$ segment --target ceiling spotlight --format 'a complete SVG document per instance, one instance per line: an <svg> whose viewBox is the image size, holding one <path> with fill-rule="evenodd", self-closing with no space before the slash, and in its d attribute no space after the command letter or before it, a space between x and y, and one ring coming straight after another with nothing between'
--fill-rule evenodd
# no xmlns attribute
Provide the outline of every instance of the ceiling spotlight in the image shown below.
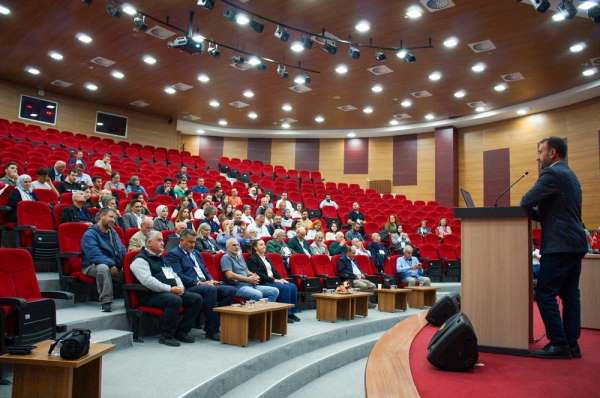
<svg viewBox="0 0 600 398"><path fill-rule="evenodd" d="M84 86L87 90L92 91L96 91L98 90L98 86L96 84L88 82L89 83L85 83Z"/></svg>
<svg viewBox="0 0 600 398"><path fill-rule="evenodd" d="M294 83L295 83L299 85L307 85L311 83L311 76L306 73L299 75L294 78Z"/></svg>
<svg viewBox="0 0 600 398"><path fill-rule="evenodd" d="M586 48L586 44L583 42L578 42L580 43L576 43L570 46L569 50L573 53L578 53L582 51Z"/></svg>
<svg viewBox="0 0 600 398"><path fill-rule="evenodd" d="M350 46L348 50L348 54L352 59L356 59L355 60L360 58L360 50L358 47Z"/></svg>
<svg viewBox="0 0 600 398"><path fill-rule="evenodd" d="M596 24L600 24L600 3L598 4L596 4L596 6L589 9L588 12L588 17Z"/></svg>
<svg viewBox="0 0 600 398"><path fill-rule="evenodd" d="M112 17L119 18L121 15L121 10L117 4L111 1L106 5L105 9L108 15Z"/></svg>
<svg viewBox="0 0 600 398"><path fill-rule="evenodd" d="M227 120L223 119L219 119L218 122L219 125L222 126L227 126L228 124Z"/></svg>
<svg viewBox="0 0 600 398"><path fill-rule="evenodd" d="M324 45L322 46L322 50L332 55L336 54L337 52L337 46L335 42L334 41L326 40Z"/></svg>
<svg viewBox="0 0 600 398"><path fill-rule="evenodd" d="M347 135L348 138L354 138L356 137L356 133L354 132L349 132Z"/></svg>
<svg viewBox="0 0 600 398"><path fill-rule="evenodd" d="M457 46L459 42L459 40L455 37L450 37L443 41L443 43L444 47L449 48L453 48Z"/></svg>
<svg viewBox="0 0 600 398"><path fill-rule="evenodd" d="M483 106L479 106L475 108L475 111L479 113L485 111L486 108Z"/></svg>
<svg viewBox="0 0 600 398"><path fill-rule="evenodd" d="M117 70L113 70L111 73L112 76L117 79L122 79L126 76L122 72Z"/></svg>
<svg viewBox="0 0 600 398"><path fill-rule="evenodd" d="M146 32L148 30L148 26L145 22L145 16L139 13L134 16L133 20L134 28L138 31L142 32Z"/></svg>
<svg viewBox="0 0 600 398"><path fill-rule="evenodd" d="M168 86L164 88L164 92L170 95L172 95L176 93L176 89L175 88L171 86Z"/></svg>
<svg viewBox="0 0 600 398"><path fill-rule="evenodd" d="M362 109L363 113L368 114L372 114L374 110L372 106L367 106Z"/></svg>
<svg viewBox="0 0 600 398"><path fill-rule="evenodd" d="M399 124L398 120L394 119L393 119L389 121L389 124L393 126L395 126Z"/></svg>
<svg viewBox="0 0 600 398"><path fill-rule="evenodd" d="M413 103L412 100L408 99L404 99L401 103L401 106L405 108L407 108L411 107Z"/></svg>
<svg viewBox="0 0 600 398"><path fill-rule="evenodd" d="M210 77L204 73L202 73L198 75L197 80L204 84L208 83L210 81Z"/></svg>
<svg viewBox="0 0 600 398"><path fill-rule="evenodd" d="M246 62L244 57L239 55L234 55L236 56L232 56L231 59L235 65L240 65ZM253 57L257 60L259 59L257 57Z"/></svg>
<svg viewBox="0 0 600 398"><path fill-rule="evenodd" d="M128 15L133 16L137 14L137 10L130 4L126 3L122 5L121 8L124 13Z"/></svg>
<svg viewBox="0 0 600 398"><path fill-rule="evenodd" d="M250 27L257 33L262 33L264 30L264 24L261 23L253 19L253 20L250 21Z"/></svg>
<svg viewBox="0 0 600 398"><path fill-rule="evenodd" d="M219 101L215 99L211 99L209 102L209 106L213 108L218 108L220 106L220 102Z"/></svg>
<svg viewBox="0 0 600 398"><path fill-rule="evenodd" d="M360 20L355 26L355 30L361 33L365 33L369 31L370 29L370 24L369 22L365 20Z"/></svg>
<svg viewBox="0 0 600 398"><path fill-rule="evenodd" d="M301 37L300 41L302 45L305 49L311 49L313 46L313 41L311 37L309 35L303 34Z"/></svg>
<svg viewBox="0 0 600 398"><path fill-rule="evenodd" d="M416 61L416 56L410 51L406 49L400 49L396 54L397 57L403 60L408 63L411 63Z"/></svg>
<svg viewBox="0 0 600 398"><path fill-rule="evenodd" d="M247 14L243 13L236 13L235 17L235 21L237 24L242 26L247 25L249 24L251 20L250 19Z"/></svg>
<svg viewBox="0 0 600 398"><path fill-rule="evenodd" d="M291 43L290 49L294 52L299 53L303 51L304 49L304 48L303 44L299 41L295 41Z"/></svg>
<svg viewBox="0 0 600 398"><path fill-rule="evenodd" d="M194 34L193 34L191 38L194 42L199 43L203 43L205 41L205 37L198 33Z"/></svg>
<svg viewBox="0 0 600 398"><path fill-rule="evenodd" d="M344 64L340 64L336 66L335 71L338 74L343 75L347 73L348 71L348 67Z"/></svg>
<svg viewBox="0 0 600 398"><path fill-rule="evenodd" d="M285 129L288 129L292 126L287 122L283 122L281 125L281 127Z"/></svg>
<svg viewBox="0 0 600 398"><path fill-rule="evenodd" d="M378 61L384 61L386 59L386 55L384 51L382 50L375 52L375 59Z"/></svg>
<svg viewBox="0 0 600 398"><path fill-rule="evenodd" d="M547 0L532 0L532 2L534 6L537 11L542 13L547 11L550 6L550 2Z"/></svg>
<svg viewBox="0 0 600 398"><path fill-rule="evenodd" d="M476 73L480 73L484 71L486 68L486 64L481 62L478 62L471 67L471 70Z"/></svg>
<svg viewBox="0 0 600 398"><path fill-rule="evenodd" d="M214 8L214 4L215 4L214 0L197 0L197 5L208 10L212 10Z"/></svg>
<svg viewBox="0 0 600 398"><path fill-rule="evenodd" d="M279 64L277 67L276 71L277 75L281 78L287 79L289 74L286 67L283 65Z"/></svg>
<svg viewBox="0 0 600 398"><path fill-rule="evenodd" d="M282 105L281 109L286 112L288 112L292 111L293 107L288 103L286 103Z"/></svg>
<svg viewBox="0 0 600 398"><path fill-rule="evenodd" d="M558 12L564 14L564 16L568 19L572 19L576 16L577 12L577 8L574 5L572 0L561 0L557 8Z"/></svg>
<svg viewBox="0 0 600 398"><path fill-rule="evenodd" d="M186 52L190 54L201 54L204 48L202 41L205 39L200 35L193 35L191 36L180 36L171 41L167 43L168 47L178 49Z"/></svg>
<svg viewBox="0 0 600 398"><path fill-rule="evenodd" d="M39 75L41 72L38 68L30 66L25 69L26 72L32 75Z"/></svg>
<svg viewBox="0 0 600 398"><path fill-rule="evenodd" d="M247 98L253 98L255 95L253 91L248 89L243 92L243 96Z"/></svg>
<svg viewBox="0 0 600 398"><path fill-rule="evenodd" d="M9 15L11 12L11 10L7 7L3 5L0 5L0 14L5 15Z"/></svg>
<svg viewBox="0 0 600 398"><path fill-rule="evenodd" d="M457 98L463 98L467 95L466 94L465 90L461 90L463 89L459 90L454 93L454 97Z"/></svg>
<svg viewBox="0 0 600 398"><path fill-rule="evenodd" d="M319 123L319 124L324 122L325 120L325 118L321 115L317 115L314 120L315 120L315 122Z"/></svg>
<svg viewBox="0 0 600 398"><path fill-rule="evenodd" d="M582 2L578 5L578 9L585 11L587 11L599 5L597 1L589 0L588 1L584 1Z"/></svg>
<svg viewBox="0 0 600 398"><path fill-rule="evenodd" d="M434 119L435 117L436 116L432 113L429 113L425 115L425 119L429 121Z"/></svg>
<svg viewBox="0 0 600 398"><path fill-rule="evenodd" d="M371 87L371 91L374 93L381 93L383 90L383 86L380 84L376 84Z"/></svg>
<svg viewBox="0 0 600 398"><path fill-rule="evenodd" d="M64 58L62 54L56 51L50 51L48 54L48 56L55 60L60 61Z"/></svg>
<svg viewBox="0 0 600 398"><path fill-rule="evenodd" d="M423 10L418 6L412 6L407 9L405 16L410 19L417 19L421 17L423 13Z"/></svg>
<svg viewBox="0 0 600 398"><path fill-rule="evenodd" d="M258 114L256 112L252 111L247 114L247 117L253 120L254 120L258 118Z"/></svg>
<svg viewBox="0 0 600 398"><path fill-rule="evenodd" d="M516 111L517 115L523 116L524 115L528 113L528 108L521 108Z"/></svg>
<svg viewBox="0 0 600 398"><path fill-rule="evenodd" d="M498 92L502 92L506 90L507 90L508 87L506 83L500 83L494 86L494 90Z"/></svg>
<svg viewBox="0 0 600 398"><path fill-rule="evenodd" d="M597 72L598 74L598 68L594 67L590 67L592 68L588 68L582 71L582 75L586 77L589 77L595 75Z"/></svg>
<svg viewBox="0 0 600 398"><path fill-rule="evenodd" d="M149 65L153 65L157 63L157 59L150 55L144 55L142 59L143 59L143 62Z"/></svg>
<svg viewBox="0 0 600 398"><path fill-rule="evenodd" d="M92 42L92 38L87 34L81 32L76 34L76 39L85 44L88 44Z"/></svg>
<svg viewBox="0 0 600 398"><path fill-rule="evenodd" d="M553 14L552 19L555 22L560 22L565 20L566 18L565 14L562 12L557 12Z"/></svg>
<svg viewBox="0 0 600 398"><path fill-rule="evenodd" d="M429 80L434 81L439 81L442 77L442 73L438 71L434 71L428 76Z"/></svg>
<svg viewBox="0 0 600 398"><path fill-rule="evenodd" d="M221 53L218 45L214 43L210 42L208 47L207 54L213 57L219 57Z"/></svg>
<svg viewBox="0 0 600 398"><path fill-rule="evenodd" d="M274 33L274 36L283 42L287 42L289 39L290 35L288 31L284 28L278 25Z"/></svg>

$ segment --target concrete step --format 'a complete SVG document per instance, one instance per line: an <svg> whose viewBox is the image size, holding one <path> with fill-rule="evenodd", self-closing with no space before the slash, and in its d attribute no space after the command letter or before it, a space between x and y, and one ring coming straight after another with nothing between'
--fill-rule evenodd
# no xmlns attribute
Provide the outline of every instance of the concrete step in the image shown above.
<svg viewBox="0 0 600 398"><path fill-rule="evenodd" d="M333 370L355 361L367 357L371 349L384 332L383 331L346 340L320 348L293 358L278 365L240 385L223 396L225 398L244 398L248 397L277 398L287 396L311 382Z"/></svg>
<svg viewBox="0 0 600 398"><path fill-rule="evenodd" d="M36 275L40 291L44 291L61 290L60 287L59 276L57 272L37 272Z"/></svg>
<svg viewBox="0 0 600 398"><path fill-rule="evenodd" d="M321 396L329 398L357 398L365 396L364 374L368 358L364 358L357 361L352 362L332 371L305 385L286 398L312 398L316 396Z"/></svg>
<svg viewBox="0 0 600 398"><path fill-rule="evenodd" d="M91 342L96 343L107 343L114 344L116 350L119 350L127 348L132 347L133 343L133 333L129 331L120 330L112 329L107 329L105 330L93 331L91 335Z"/></svg>
<svg viewBox="0 0 600 398"><path fill-rule="evenodd" d="M105 330L106 329L129 330L129 324L127 320L124 305L124 301L122 299L113 301L113 311L109 313L101 312L99 303L93 302L78 303L75 307L59 309L57 311L57 323L66 325L68 330L75 328L82 328L89 329L93 331Z"/></svg>

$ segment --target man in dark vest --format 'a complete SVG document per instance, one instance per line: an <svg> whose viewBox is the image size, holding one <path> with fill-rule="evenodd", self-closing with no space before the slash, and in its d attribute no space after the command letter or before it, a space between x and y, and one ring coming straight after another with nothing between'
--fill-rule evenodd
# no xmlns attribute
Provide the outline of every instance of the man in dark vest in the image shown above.
<svg viewBox="0 0 600 398"><path fill-rule="evenodd" d="M146 247L142 249L131 265L131 270L139 282L150 291L139 294L139 300L142 305L161 308L164 312L160 320L161 337L159 343L171 346L180 346L179 341L186 343L194 343L194 338L188 334L195 324L203 303L202 296L196 293L186 292L182 282L173 269L165 264L164 259L161 255L164 250L164 241L161 233L157 231L151 231L146 243ZM179 310L181 306L185 307L180 320Z"/></svg>

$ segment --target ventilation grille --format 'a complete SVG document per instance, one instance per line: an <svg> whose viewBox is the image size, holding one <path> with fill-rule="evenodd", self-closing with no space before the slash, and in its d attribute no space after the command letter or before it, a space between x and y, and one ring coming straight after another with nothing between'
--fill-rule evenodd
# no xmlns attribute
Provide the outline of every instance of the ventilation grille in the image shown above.
<svg viewBox="0 0 600 398"><path fill-rule="evenodd" d="M146 102L142 100L138 100L131 102L130 105L141 108L149 106L149 103Z"/></svg>
<svg viewBox="0 0 600 398"><path fill-rule="evenodd" d="M176 33L165 28L161 26L156 25L146 31L145 33L149 35L162 40L166 40L175 35Z"/></svg>
<svg viewBox="0 0 600 398"><path fill-rule="evenodd" d="M352 105L348 105L339 106L337 109L341 110L345 112L349 112L357 110L358 108Z"/></svg>
<svg viewBox="0 0 600 398"><path fill-rule="evenodd" d="M229 105L235 108L239 109L244 108L249 106L249 104L238 100L236 101L230 102Z"/></svg>
<svg viewBox="0 0 600 398"><path fill-rule="evenodd" d="M187 91L193 88L193 86L180 82L179 83L173 84L172 87L179 91Z"/></svg>
<svg viewBox="0 0 600 398"><path fill-rule="evenodd" d="M394 119L401 120L411 119L412 117L410 114L406 113L400 113L398 114L394 114L393 117Z"/></svg>
<svg viewBox="0 0 600 398"><path fill-rule="evenodd" d="M415 98L421 98L428 97L432 96L432 94L426 90L422 90L420 91L416 91L409 94Z"/></svg>
<svg viewBox="0 0 600 398"><path fill-rule="evenodd" d="M600 66L600 57L598 57L590 59L590 61L591 65L596 66Z"/></svg>
<svg viewBox="0 0 600 398"><path fill-rule="evenodd" d="M469 43L468 45L471 49L473 51L476 53L481 53L491 51L496 49L496 47L492 41L490 40L486 40L482 41L473 43Z"/></svg>
<svg viewBox="0 0 600 398"><path fill-rule="evenodd" d="M313 90L309 87L308 86L299 84L300 85L296 85L289 87L289 90L293 91L297 93L304 93L312 91Z"/></svg>
<svg viewBox="0 0 600 398"><path fill-rule="evenodd" d="M97 65L105 67L109 67L115 64L117 62L103 57L96 57L92 59L91 62Z"/></svg>
<svg viewBox="0 0 600 398"><path fill-rule="evenodd" d="M65 88L69 87L73 85L73 83L61 80L55 80L51 82L52 85Z"/></svg>
<svg viewBox="0 0 600 398"><path fill-rule="evenodd" d="M436 12L444 10L455 6L454 2L451 0L420 0L421 4L430 12Z"/></svg>
<svg viewBox="0 0 600 398"><path fill-rule="evenodd" d="M475 102L471 102L467 103L468 106L472 108L482 107L486 107L488 105L483 101L473 101Z"/></svg>
<svg viewBox="0 0 600 398"><path fill-rule="evenodd" d="M388 74L393 72L394 71L385 65L378 65L368 68L367 70L371 73L377 76Z"/></svg>
<svg viewBox="0 0 600 398"><path fill-rule="evenodd" d="M502 79L507 82L512 82L522 80L524 79L524 77L520 72L516 72L514 73L513 73L502 75L501 76Z"/></svg>

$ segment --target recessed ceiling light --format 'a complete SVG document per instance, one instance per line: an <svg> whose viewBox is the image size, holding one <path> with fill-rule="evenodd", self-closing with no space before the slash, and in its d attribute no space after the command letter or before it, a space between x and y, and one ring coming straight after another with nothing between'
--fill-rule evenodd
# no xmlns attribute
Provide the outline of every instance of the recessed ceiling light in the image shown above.
<svg viewBox="0 0 600 398"><path fill-rule="evenodd" d="M197 43L201 43L204 42L205 38L205 37L197 33L192 36L192 40Z"/></svg>
<svg viewBox="0 0 600 398"><path fill-rule="evenodd" d="M290 128L290 124L287 122L283 122L281 125L281 127L285 129L289 129Z"/></svg>
<svg viewBox="0 0 600 398"><path fill-rule="evenodd" d="M76 34L76 39L85 44L88 44L92 42L94 40L89 35L85 33L80 32Z"/></svg>
<svg viewBox="0 0 600 398"><path fill-rule="evenodd" d="M336 66L335 71L338 74L343 75L347 73L348 71L348 67L344 64L340 64Z"/></svg>
<svg viewBox="0 0 600 398"><path fill-rule="evenodd" d="M555 22L560 22L565 20L566 18L565 14L562 12L557 12L552 15L552 20Z"/></svg>
<svg viewBox="0 0 600 398"><path fill-rule="evenodd" d="M588 10L598 5L598 3L594 1L584 1L577 7L581 10L587 11Z"/></svg>
<svg viewBox="0 0 600 398"><path fill-rule="evenodd" d="M498 92L502 92L506 90L508 87L506 83L500 83L494 86L494 90Z"/></svg>
<svg viewBox="0 0 600 398"><path fill-rule="evenodd" d="M235 18L236 23L243 26L248 24L250 23L250 19L247 14L243 13L240 12L239 14L238 12Z"/></svg>
<svg viewBox="0 0 600 398"><path fill-rule="evenodd" d="M394 119L393 119L389 121L389 124L393 126L395 126L399 124L398 120Z"/></svg>
<svg viewBox="0 0 600 398"><path fill-rule="evenodd" d="M247 98L253 98L255 95L253 91L248 89L243 92L243 96Z"/></svg>
<svg viewBox="0 0 600 398"><path fill-rule="evenodd" d="M471 70L476 73L480 73L484 71L486 68L486 64L482 62L478 62L471 67Z"/></svg>
<svg viewBox="0 0 600 398"><path fill-rule="evenodd" d="M96 91L98 90L98 86L96 84L88 82L87 84L86 82L84 86L87 90L92 91Z"/></svg>
<svg viewBox="0 0 600 398"><path fill-rule="evenodd" d="M364 112L362 113L368 114L372 114L374 110L372 106L365 106L362 111Z"/></svg>
<svg viewBox="0 0 600 398"><path fill-rule="evenodd" d="M202 73L198 75L197 80L205 84L209 82L210 80L209 76L204 73Z"/></svg>
<svg viewBox="0 0 600 398"><path fill-rule="evenodd" d="M124 13L129 15L132 16L136 15L137 14L137 10L131 5L127 3L126 3L121 6Z"/></svg>
<svg viewBox="0 0 600 398"><path fill-rule="evenodd" d="M319 123L323 123L325 120L325 118L321 115L317 115L314 120L315 120L315 122Z"/></svg>
<svg viewBox="0 0 600 398"><path fill-rule="evenodd" d="M224 119L219 119L218 124L222 126L227 126L228 124L228 122Z"/></svg>
<svg viewBox="0 0 600 398"><path fill-rule="evenodd" d="M64 56L60 53L56 51L50 51L48 54L49 57L55 60L59 61L63 60Z"/></svg>
<svg viewBox="0 0 600 398"><path fill-rule="evenodd" d="M286 112L288 112L292 111L293 107L288 103L286 103L282 105L281 109Z"/></svg>
<svg viewBox="0 0 600 398"><path fill-rule="evenodd" d="M56 107L53 105L46 105L46 108L50 109L54 109Z"/></svg>
<svg viewBox="0 0 600 398"><path fill-rule="evenodd" d="M371 91L375 93L381 93L383 90L383 86L380 84L376 84L371 87Z"/></svg>
<svg viewBox="0 0 600 398"><path fill-rule="evenodd" d="M429 80L434 81L439 81L442 77L442 73L438 71L434 71L428 76Z"/></svg>
<svg viewBox="0 0 600 398"><path fill-rule="evenodd" d="M457 38L453 36L444 40L443 45L447 48L453 48L457 46L459 42L458 38Z"/></svg>
<svg viewBox="0 0 600 398"><path fill-rule="evenodd" d="M149 65L153 65L157 63L157 59L150 55L144 55L142 59L143 59L143 62Z"/></svg>
<svg viewBox="0 0 600 398"><path fill-rule="evenodd" d="M517 110L516 113L521 116L527 114L528 112L528 108L521 108Z"/></svg>
<svg viewBox="0 0 600 398"><path fill-rule="evenodd" d="M413 103L412 100L408 99L404 99L401 103L401 106L405 108L407 108L411 107Z"/></svg>
<svg viewBox="0 0 600 398"><path fill-rule="evenodd" d="M433 113L429 113L425 115L425 119L428 120L432 120L436 117L435 116Z"/></svg>
<svg viewBox="0 0 600 398"><path fill-rule="evenodd" d="M5 15L9 15L11 12L11 10L7 7L3 5L0 5L0 14Z"/></svg>
<svg viewBox="0 0 600 398"><path fill-rule="evenodd" d="M299 53L303 51L304 49L304 47L300 41L295 41L291 43L290 49L294 52Z"/></svg>
<svg viewBox="0 0 600 398"><path fill-rule="evenodd" d="M252 119L253 120L254 120L258 118L258 114L256 112L252 111L247 114L248 118Z"/></svg>
<svg viewBox="0 0 600 398"><path fill-rule="evenodd" d="M126 76L122 72L117 70L113 70L111 73L112 76L117 79L122 79Z"/></svg>
<svg viewBox="0 0 600 398"><path fill-rule="evenodd" d="M39 116L38 115L37 113L32 113L28 116L35 117Z"/></svg>
<svg viewBox="0 0 600 398"><path fill-rule="evenodd" d="M31 66L29 66L25 68L25 71L30 74L35 75L39 75L41 72L38 68Z"/></svg>
<svg viewBox="0 0 600 398"><path fill-rule="evenodd" d="M205 130L201 129L197 129L196 132L198 134L205 134Z"/></svg>
<svg viewBox="0 0 600 398"><path fill-rule="evenodd" d="M569 50L573 53L578 53L582 51L586 48L586 43L582 42L578 42L580 43L576 43L570 46Z"/></svg>
<svg viewBox="0 0 600 398"><path fill-rule="evenodd" d="M170 95L172 95L176 93L176 89L175 88L171 86L168 86L164 88L164 92Z"/></svg>
<svg viewBox="0 0 600 398"><path fill-rule="evenodd" d="M354 132L349 132L347 135L348 138L354 138L356 137L356 133Z"/></svg>
<svg viewBox="0 0 600 398"><path fill-rule="evenodd" d="M479 113L485 111L486 108L483 106L479 106L475 108L475 111Z"/></svg>
<svg viewBox="0 0 600 398"><path fill-rule="evenodd" d="M360 20L355 26L355 30L361 33L365 33L369 31L370 29L370 24L369 22L365 20Z"/></svg>
<svg viewBox="0 0 600 398"><path fill-rule="evenodd" d="M211 99L209 102L209 106L213 107L214 108L218 108L220 106L220 102L219 101L215 99Z"/></svg>
<svg viewBox="0 0 600 398"><path fill-rule="evenodd" d="M298 85L302 85L306 84L306 76L304 75L297 75L294 79L294 83Z"/></svg>
<svg viewBox="0 0 600 398"><path fill-rule="evenodd" d="M586 77L592 76L594 75L598 72L598 68L592 67L590 68L588 68L582 71L582 75Z"/></svg>
<svg viewBox="0 0 600 398"><path fill-rule="evenodd" d="M417 19L421 17L423 13L423 10L418 6L410 6L407 10L405 16L410 19Z"/></svg>
<svg viewBox="0 0 600 398"><path fill-rule="evenodd" d="M255 56L251 56L248 60L248 64L252 66L256 66L262 63L260 59L259 58Z"/></svg>
<svg viewBox="0 0 600 398"><path fill-rule="evenodd" d="M464 98L466 95L466 91L461 89L462 90L459 90L454 93L454 97L457 98Z"/></svg>

